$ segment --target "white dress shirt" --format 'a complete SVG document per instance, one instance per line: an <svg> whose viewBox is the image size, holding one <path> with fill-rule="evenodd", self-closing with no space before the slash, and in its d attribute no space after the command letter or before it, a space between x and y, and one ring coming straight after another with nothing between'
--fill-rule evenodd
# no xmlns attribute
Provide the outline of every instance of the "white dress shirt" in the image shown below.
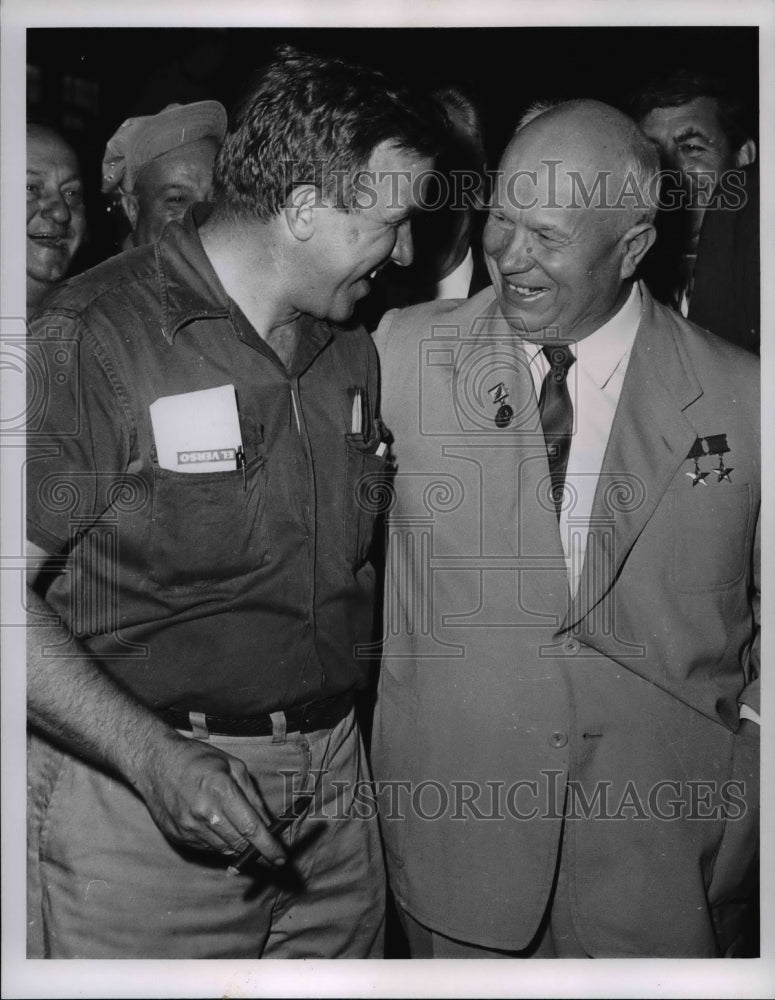
<svg viewBox="0 0 775 1000"><path fill-rule="evenodd" d="M569 346L576 359L568 374L568 387L573 407L573 431L565 479L566 489L575 494L575 502L564 504L559 523L571 594L575 595L581 575L594 496L615 413L640 319L642 304L640 291L636 283L628 299L616 314L595 332ZM544 377L550 366L541 349L543 345L524 341L537 398L539 398Z"/></svg>
<svg viewBox="0 0 775 1000"><path fill-rule="evenodd" d="M466 255L457 267L437 284L435 299L468 298L474 268L473 255L470 245Z"/></svg>

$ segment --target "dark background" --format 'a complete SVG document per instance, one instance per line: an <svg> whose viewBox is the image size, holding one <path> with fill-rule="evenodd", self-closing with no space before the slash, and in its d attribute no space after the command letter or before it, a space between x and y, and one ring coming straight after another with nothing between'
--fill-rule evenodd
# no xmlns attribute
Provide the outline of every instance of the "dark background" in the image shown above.
<svg viewBox="0 0 775 1000"><path fill-rule="evenodd" d="M31 29L27 32L27 113L62 129L78 150L85 176L91 238L80 259L80 270L114 251L118 233L99 194L100 166L106 142L127 116L156 113L169 103L217 98L229 108L239 97L252 73L270 54L275 45L285 41L315 53L342 57L374 66L421 88L453 83L465 86L482 107L489 158L494 166L521 113L537 98L594 97L622 107L629 93L653 73L678 65L724 75L748 102L754 123L758 121L758 28L726 27L618 28L333 28L299 29L272 28L184 29L91 28Z"/></svg>

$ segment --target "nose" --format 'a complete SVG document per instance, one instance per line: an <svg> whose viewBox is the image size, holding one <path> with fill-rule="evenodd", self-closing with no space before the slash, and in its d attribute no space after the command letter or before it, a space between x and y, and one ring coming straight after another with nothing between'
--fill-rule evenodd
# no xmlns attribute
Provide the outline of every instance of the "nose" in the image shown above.
<svg viewBox="0 0 775 1000"><path fill-rule="evenodd" d="M41 215L52 220L61 225L65 225L70 221L71 215L70 207L58 191L48 195L42 200L41 209Z"/></svg>
<svg viewBox="0 0 775 1000"><path fill-rule="evenodd" d="M530 239L524 228L516 225L496 255L500 271L506 273L523 272L532 268L534 262L531 256Z"/></svg>
<svg viewBox="0 0 775 1000"><path fill-rule="evenodd" d="M408 266L412 263L414 252L413 239L409 219L398 225L396 242L390 259L396 264L404 267Z"/></svg>

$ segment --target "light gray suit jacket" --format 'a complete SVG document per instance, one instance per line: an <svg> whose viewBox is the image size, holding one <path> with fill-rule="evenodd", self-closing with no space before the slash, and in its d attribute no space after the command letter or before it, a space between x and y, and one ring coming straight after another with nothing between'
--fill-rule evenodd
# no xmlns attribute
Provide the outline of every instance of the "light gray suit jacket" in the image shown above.
<svg viewBox="0 0 775 1000"><path fill-rule="evenodd" d="M382 796L382 820L394 894L417 920L449 936L492 948L522 949L534 936L549 899L563 826L574 918L581 942L591 955L712 955L726 952L734 935L736 904L754 860L758 818L757 740L739 730L738 703L757 705L759 452L758 360L657 305L644 288L642 315L597 487L581 583L571 600L556 516L547 495L548 467L532 381L516 336L500 316L491 288L464 302L435 302L386 315L375 337L382 365L382 415L394 436L395 503L390 515L385 608L385 642L373 741L373 766ZM692 484L694 442L726 434L731 477ZM498 428L490 389L502 382L515 415L509 427ZM702 472L719 466L718 454L699 458Z"/></svg>

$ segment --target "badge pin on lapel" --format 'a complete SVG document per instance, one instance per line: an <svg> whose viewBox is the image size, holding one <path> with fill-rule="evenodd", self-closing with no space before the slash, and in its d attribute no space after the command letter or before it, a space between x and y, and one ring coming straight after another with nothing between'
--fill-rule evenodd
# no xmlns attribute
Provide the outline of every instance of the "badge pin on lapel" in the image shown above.
<svg viewBox="0 0 775 1000"><path fill-rule="evenodd" d="M733 470L733 467L726 467L724 463L723 455L730 451L727 441L726 434L707 436L705 439L709 455L718 455L719 461L718 467L712 470L717 473L717 482L719 483L725 480L731 484L731 480L730 475Z"/></svg>
<svg viewBox="0 0 775 1000"><path fill-rule="evenodd" d="M730 451L727 441L726 434L719 434L696 438L687 456L687 460L693 460L695 464L693 471L685 473L692 481L693 487L700 483L705 486L709 486L706 480L710 473L701 471L698 459L704 455L713 456L718 456L719 464L712 471L717 474L717 484L725 480L731 484L731 473L734 468L725 466L723 456ZM703 444L703 440L707 446L707 452Z"/></svg>
<svg viewBox="0 0 775 1000"><path fill-rule="evenodd" d="M708 485L706 480L710 473L701 471L698 459L706 454L701 438L697 437L688 454L686 459L693 460L695 464L693 472L687 472L686 474L692 481L692 488L700 483L704 486Z"/></svg>
<svg viewBox="0 0 775 1000"><path fill-rule="evenodd" d="M513 410L510 405L505 402L509 395L505 388L504 382L501 382L487 390L491 398L492 402L496 405L500 404L494 418L495 423L498 428L504 428L508 426L513 417Z"/></svg>

